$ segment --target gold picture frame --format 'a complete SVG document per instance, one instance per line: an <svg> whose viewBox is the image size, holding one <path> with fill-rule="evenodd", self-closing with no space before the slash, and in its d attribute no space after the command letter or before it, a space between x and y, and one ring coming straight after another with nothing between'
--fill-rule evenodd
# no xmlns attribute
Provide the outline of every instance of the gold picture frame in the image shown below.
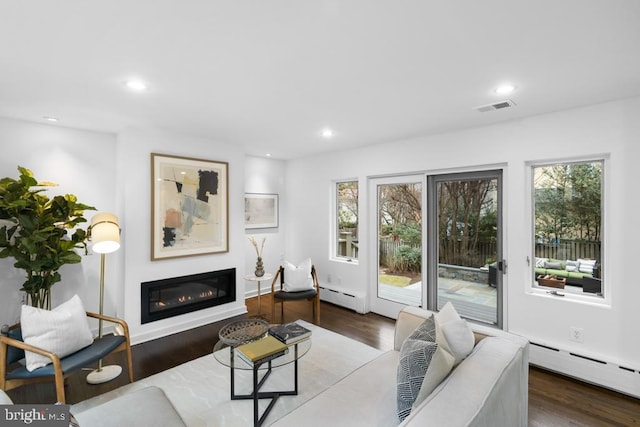
<svg viewBox="0 0 640 427"><path fill-rule="evenodd" d="M218 161L151 153L151 169L152 173L151 192L151 261L172 258L228 252L229 241L228 212L228 163Z"/></svg>

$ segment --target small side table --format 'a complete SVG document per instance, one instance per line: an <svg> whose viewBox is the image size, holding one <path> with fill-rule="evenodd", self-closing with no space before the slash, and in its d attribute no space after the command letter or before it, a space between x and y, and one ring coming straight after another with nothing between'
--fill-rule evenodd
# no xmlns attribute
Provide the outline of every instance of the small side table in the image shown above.
<svg viewBox="0 0 640 427"><path fill-rule="evenodd" d="M258 317L262 316L261 315L261 291L260 287L261 285L261 281L266 281L270 280L274 277L273 274L269 273L265 273L262 277L258 277L253 274L249 274L244 276L245 280L250 281L257 282L258 292Z"/></svg>
<svg viewBox="0 0 640 427"><path fill-rule="evenodd" d="M235 347L220 340L214 345L213 355L218 362L230 368L230 400L253 400L253 408L254 427L261 427L280 396L293 396L298 395L298 361L311 349L311 339L307 338L292 344L288 344L289 352L283 355L258 365L250 365L239 356L236 357ZM260 391L263 385L272 372L272 368L275 368L293 363L294 370L293 389L276 391ZM252 370L252 392L248 394L235 394L235 375L237 370ZM259 413L259 400L269 399L268 406L264 409L262 414ZM259 379L259 371L263 373Z"/></svg>

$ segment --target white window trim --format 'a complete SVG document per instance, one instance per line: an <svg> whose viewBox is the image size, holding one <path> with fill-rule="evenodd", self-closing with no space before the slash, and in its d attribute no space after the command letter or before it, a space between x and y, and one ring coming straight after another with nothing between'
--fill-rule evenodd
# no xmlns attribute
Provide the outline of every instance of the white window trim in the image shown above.
<svg viewBox="0 0 640 427"><path fill-rule="evenodd" d="M534 296L553 299L560 299L572 302L601 307L611 307L614 288L607 264L609 246L609 229L608 200L610 189L610 153L593 155L531 161L525 161L525 192L527 196L525 202L525 210L528 214L529 231L528 236L528 245L526 265L526 277L525 282L527 287L526 292ZM534 247L534 236L535 228L533 207L534 203L533 180L533 167L567 163L594 162L599 160L603 163L602 186L602 222L603 234L601 254L604 274L602 278L605 293L601 296L593 294L564 292L560 289L555 291L560 295L553 295L553 289L538 286L534 279L535 275L533 268L535 262Z"/></svg>
<svg viewBox="0 0 640 427"><path fill-rule="evenodd" d="M359 258L354 258L339 256L337 255L338 239L338 193L337 188L339 183L356 182L358 185L358 192L360 193L361 186L358 178L346 178L332 181L331 198L330 228L331 238L330 237L329 260L332 261L342 263L349 265L359 265ZM358 230L359 232L361 223L360 218L360 198L358 198Z"/></svg>

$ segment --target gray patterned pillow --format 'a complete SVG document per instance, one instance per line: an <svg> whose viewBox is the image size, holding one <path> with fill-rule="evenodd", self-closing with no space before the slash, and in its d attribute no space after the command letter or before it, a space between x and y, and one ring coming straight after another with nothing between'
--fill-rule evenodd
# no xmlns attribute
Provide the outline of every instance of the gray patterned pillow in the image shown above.
<svg viewBox="0 0 640 427"><path fill-rule="evenodd" d="M418 406L438 385L449 373L453 367L455 358L436 343L436 323L433 314L410 334L401 347L400 358L397 370L397 410L400 421L409 415L413 407Z"/></svg>
<svg viewBox="0 0 640 427"><path fill-rule="evenodd" d="M430 363L438 348L438 343L416 339L407 338L401 348L400 358L397 370L397 408L398 416L401 421L410 414L413 405L419 393Z"/></svg>
<svg viewBox="0 0 640 427"><path fill-rule="evenodd" d="M407 339L417 339L425 341L436 342L436 328L435 319L433 315L431 315L408 336Z"/></svg>

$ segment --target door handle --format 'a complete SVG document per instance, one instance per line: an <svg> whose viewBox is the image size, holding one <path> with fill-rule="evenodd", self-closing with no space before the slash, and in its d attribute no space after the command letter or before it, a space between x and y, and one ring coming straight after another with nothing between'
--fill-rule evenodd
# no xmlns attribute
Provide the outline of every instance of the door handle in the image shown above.
<svg viewBox="0 0 640 427"><path fill-rule="evenodd" d="M506 274L507 264L506 260L500 260L502 261L498 261L497 269L503 273L504 274Z"/></svg>

